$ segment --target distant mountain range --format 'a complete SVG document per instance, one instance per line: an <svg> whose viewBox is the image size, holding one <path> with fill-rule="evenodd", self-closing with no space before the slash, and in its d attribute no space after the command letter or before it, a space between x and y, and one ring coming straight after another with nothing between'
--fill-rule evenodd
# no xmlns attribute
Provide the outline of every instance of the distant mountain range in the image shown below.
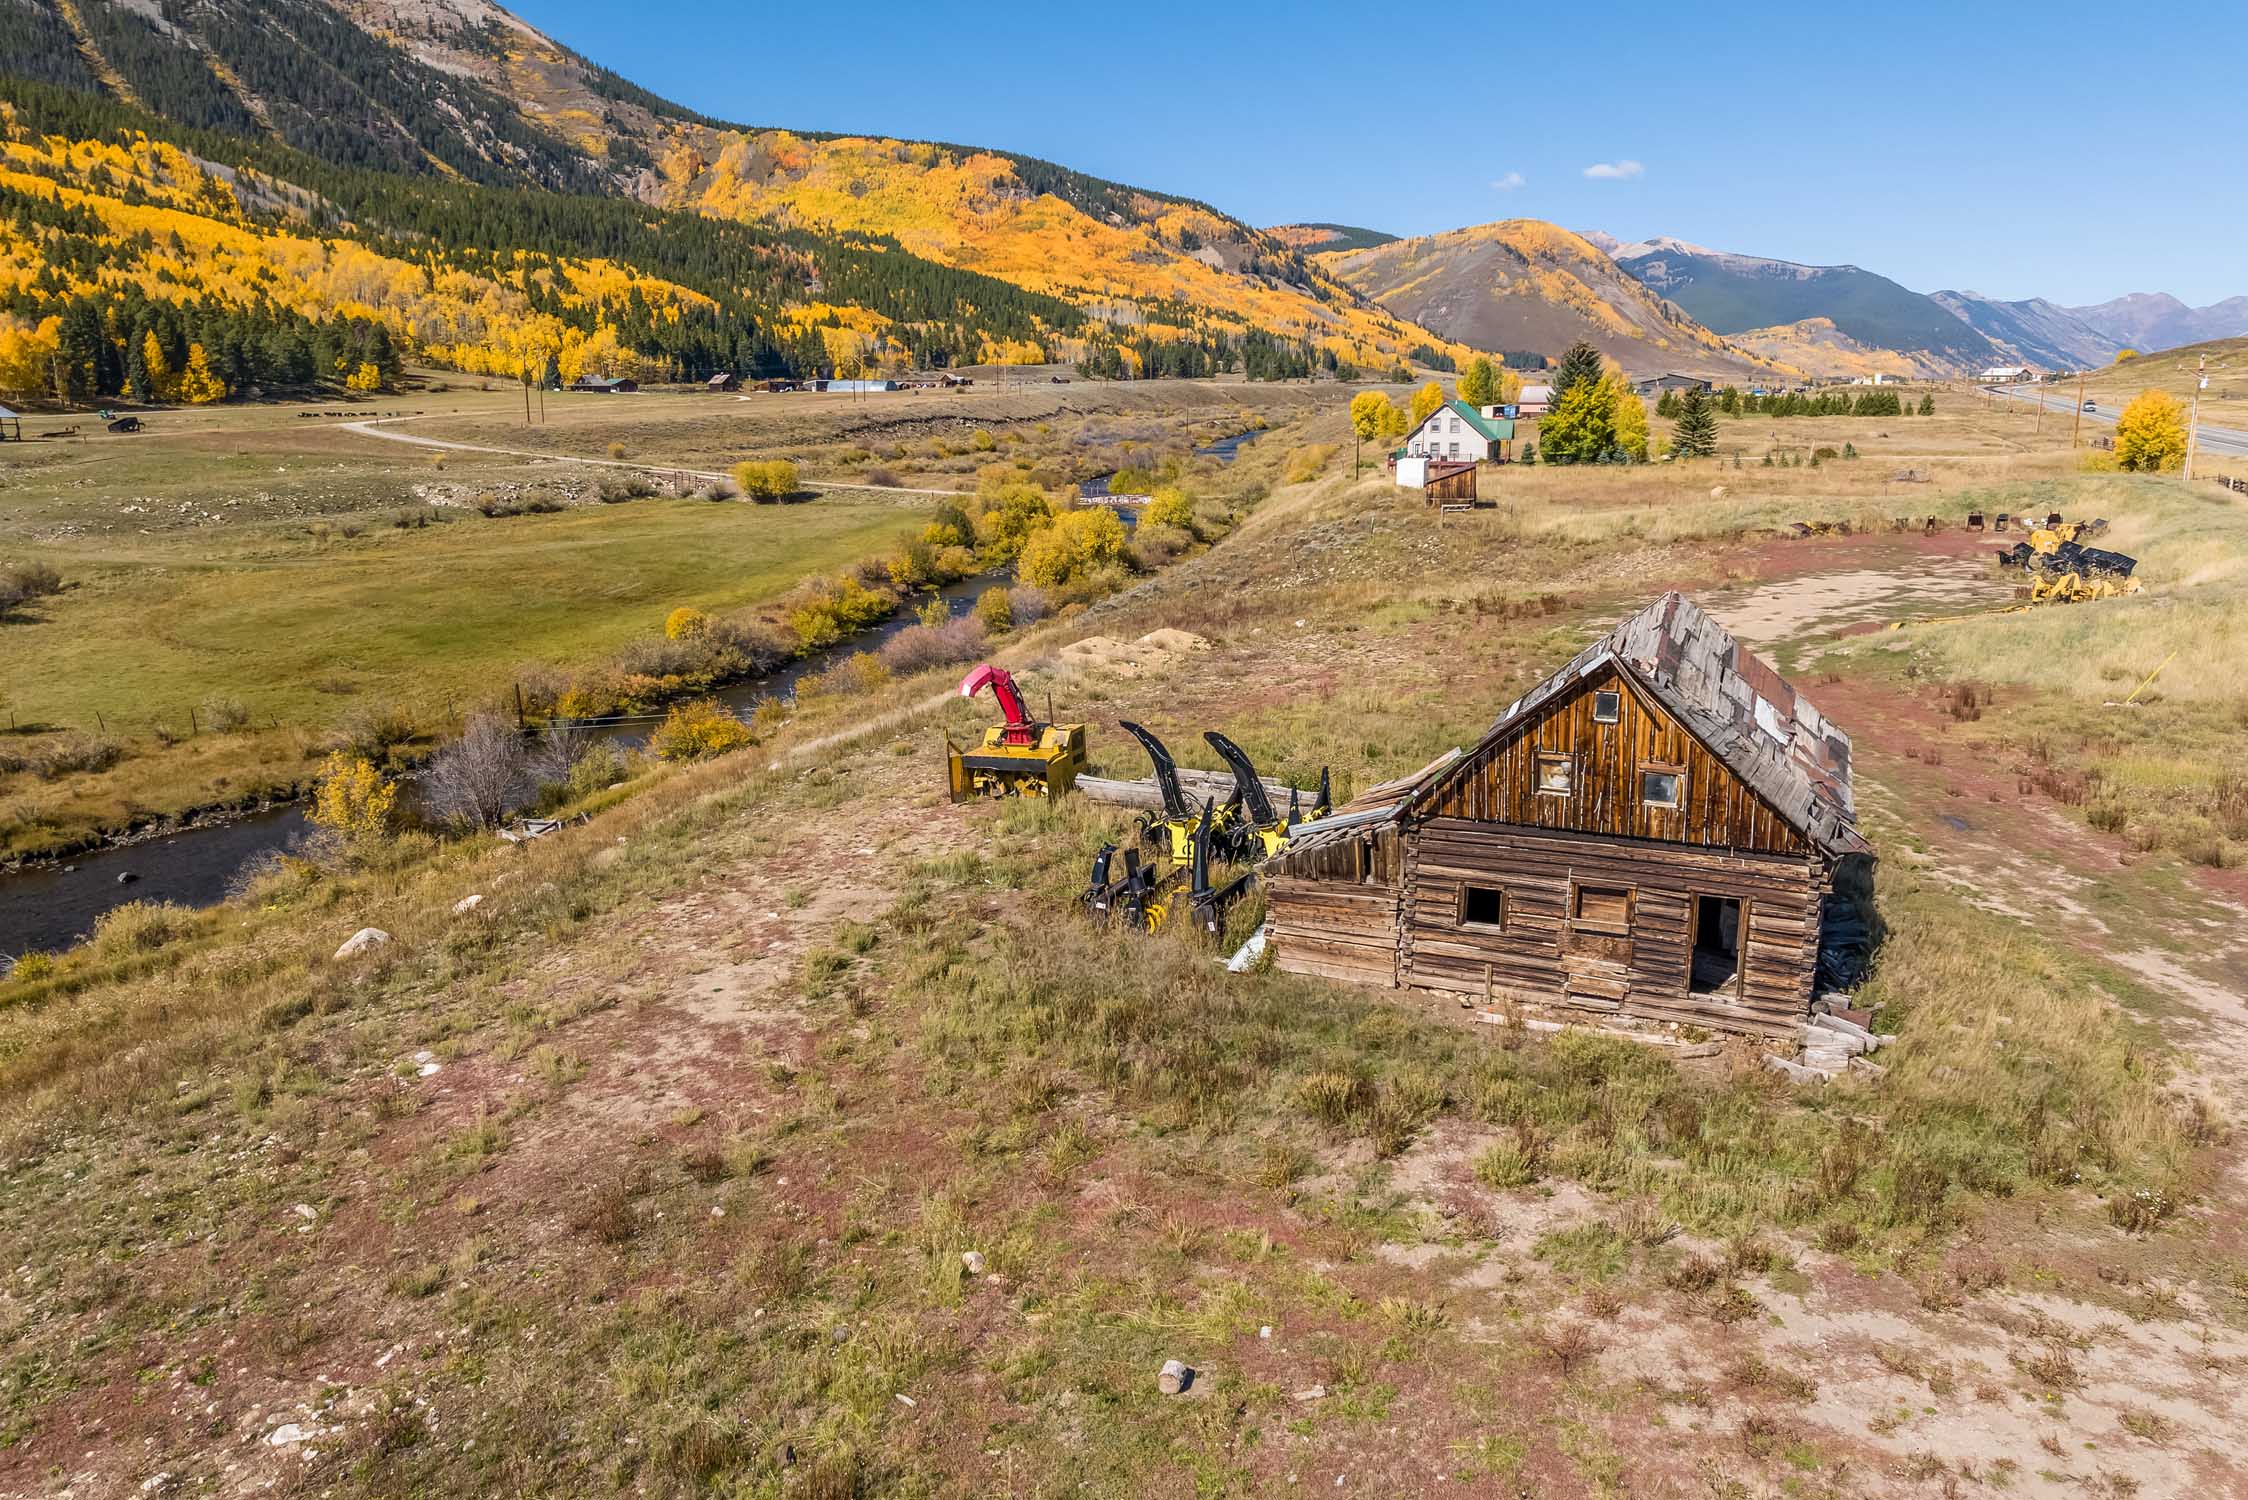
<svg viewBox="0 0 2248 1500"><path fill-rule="evenodd" d="M2196 310L2166 293L2133 293L2093 306L2065 310L2119 345L2147 353L2189 344L2248 335L2248 296L2235 296Z"/></svg>
<svg viewBox="0 0 2248 1500"><path fill-rule="evenodd" d="M1999 362L2027 364L2049 370L2095 367L2109 362L2123 345L2077 312L2038 298L2015 302L2000 301L1971 292L1945 290L1930 294L1930 299L1992 342L2008 358Z"/></svg>

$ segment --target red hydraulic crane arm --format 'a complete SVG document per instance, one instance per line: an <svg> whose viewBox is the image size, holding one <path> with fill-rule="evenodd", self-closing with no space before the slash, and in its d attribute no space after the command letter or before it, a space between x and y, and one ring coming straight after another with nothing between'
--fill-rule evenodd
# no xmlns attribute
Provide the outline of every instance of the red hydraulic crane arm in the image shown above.
<svg viewBox="0 0 2248 1500"><path fill-rule="evenodd" d="M984 662L965 676L960 685L960 696L972 699L980 689L989 686L1000 707L1005 721L1004 743L1011 745L1030 745L1036 743L1035 727L1029 719L1019 692L1010 673L1004 668Z"/></svg>

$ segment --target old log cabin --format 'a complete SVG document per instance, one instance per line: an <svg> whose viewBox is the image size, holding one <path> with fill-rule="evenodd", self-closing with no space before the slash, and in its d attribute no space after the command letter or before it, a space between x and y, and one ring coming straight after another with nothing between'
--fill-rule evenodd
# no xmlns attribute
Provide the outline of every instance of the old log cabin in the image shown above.
<svg viewBox="0 0 2248 1500"><path fill-rule="evenodd" d="M1305 826L1265 870L1274 958L1281 969L1366 983L1522 999L1577 1010L1783 1035L1805 1017L1819 976L1823 927L1861 935L1871 849L1854 822L1848 736L1691 601L1672 592L1621 624L1504 711L1480 742Z"/></svg>

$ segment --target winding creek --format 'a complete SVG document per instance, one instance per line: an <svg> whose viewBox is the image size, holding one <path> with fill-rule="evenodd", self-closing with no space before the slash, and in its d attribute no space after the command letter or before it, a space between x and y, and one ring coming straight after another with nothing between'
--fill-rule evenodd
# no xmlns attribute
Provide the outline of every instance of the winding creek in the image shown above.
<svg viewBox="0 0 2248 1500"><path fill-rule="evenodd" d="M86 938L104 912L131 901L167 902L192 908L217 904L260 860L295 847L313 832L301 803L292 803L78 855L54 865L34 865L0 877L0 962L21 953L62 949ZM714 694L722 702L745 715L761 697L791 697L800 679L820 673L848 654L875 649L918 620L910 606L883 622L767 676L734 684ZM997 575L985 574L946 586L938 592L952 618L961 617ZM624 749L645 743L651 722L588 726L587 733ZM1196 449L1196 454L1230 462L1258 433L1252 429ZM1108 474L1081 483L1081 496L1096 500L1108 498ZM1137 517L1131 507L1118 505L1128 525Z"/></svg>

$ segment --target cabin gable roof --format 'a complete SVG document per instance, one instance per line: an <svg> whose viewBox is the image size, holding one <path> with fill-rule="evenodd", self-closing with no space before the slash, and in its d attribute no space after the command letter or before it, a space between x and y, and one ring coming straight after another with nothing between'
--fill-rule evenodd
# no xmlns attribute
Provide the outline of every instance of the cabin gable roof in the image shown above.
<svg viewBox="0 0 2248 1500"><path fill-rule="evenodd" d="M1850 739L1766 663L1745 648L1688 598L1672 591L1622 623L1501 712L1474 750L1444 774L1416 788L1410 800L1424 806L1468 768L1539 721L1555 700L1612 668L1670 716L1791 828L1829 857L1871 851L1856 827L1850 782Z"/></svg>

